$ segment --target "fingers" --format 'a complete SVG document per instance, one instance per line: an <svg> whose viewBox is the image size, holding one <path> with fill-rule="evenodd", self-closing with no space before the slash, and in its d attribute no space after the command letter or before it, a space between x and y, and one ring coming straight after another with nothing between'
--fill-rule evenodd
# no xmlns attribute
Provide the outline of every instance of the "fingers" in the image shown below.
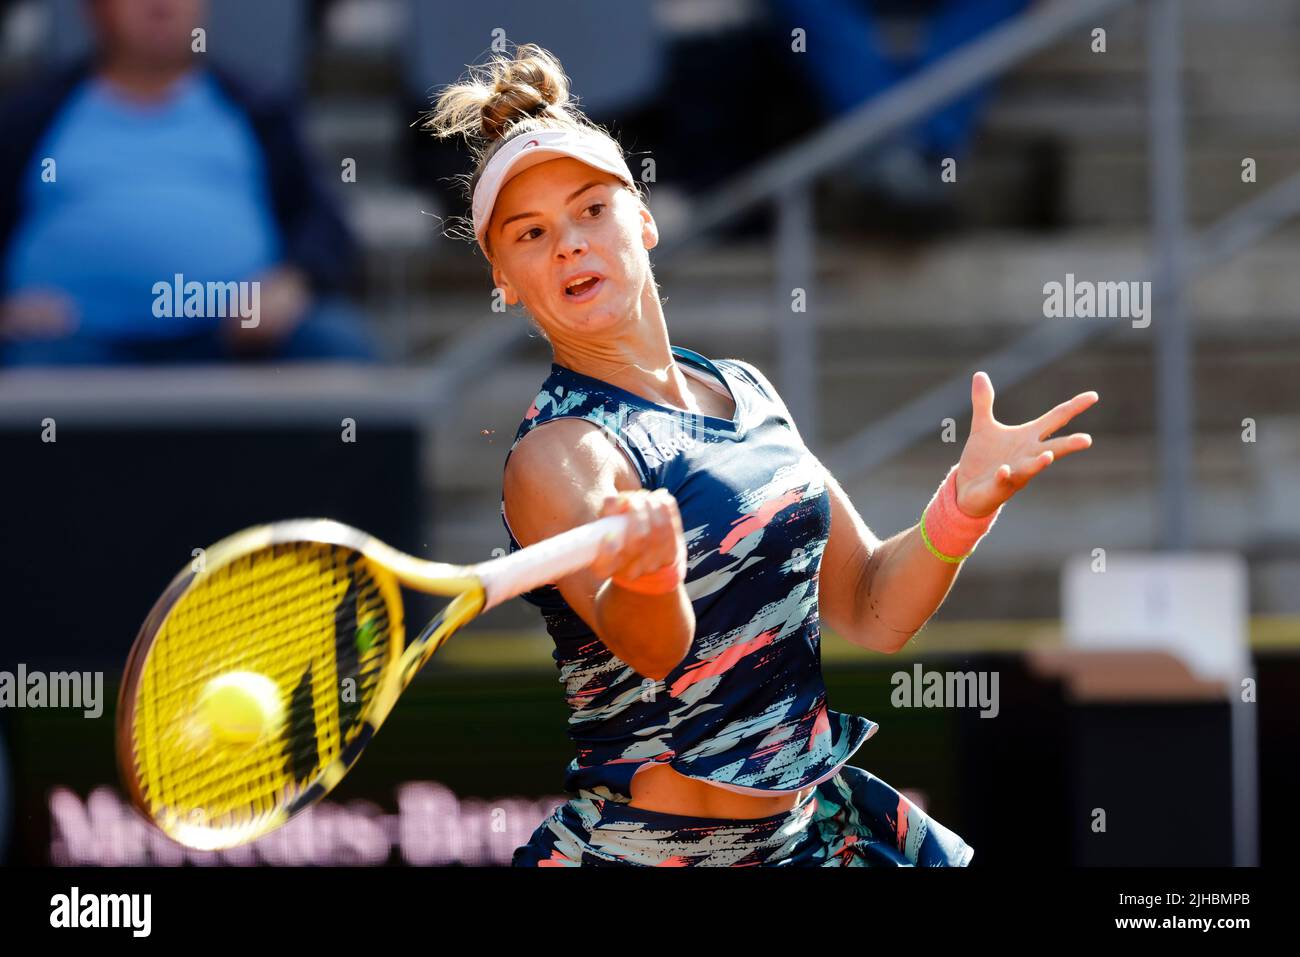
<svg viewBox="0 0 1300 957"><path fill-rule="evenodd" d="M638 551L639 569L637 573L642 574L653 571L675 561L681 539L680 518L675 498L665 489L658 489L643 498L648 519L644 543Z"/></svg>
<svg viewBox="0 0 1300 957"><path fill-rule="evenodd" d="M1022 488L1033 478L1059 459L1092 446L1092 436L1087 433L1075 433L1070 435L1037 443L1024 442L1020 447L1037 445L1036 451L1026 455L1015 454L1011 461L1002 463L994 472L991 481L1004 499ZM1096 393L1086 393L1064 404L1081 403L1084 409L1097 400Z"/></svg>
<svg viewBox="0 0 1300 957"><path fill-rule="evenodd" d="M1099 401L1099 394L1095 391L1089 391L1078 395L1058 405L1034 421L1035 437L1041 441L1061 428L1083 411Z"/></svg>
<svg viewBox="0 0 1300 957"><path fill-rule="evenodd" d="M1055 459L1055 454L1049 450L1017 459L1014 465L1007 463L1002 464L995 473L994 480L1003 489L1019 490L1025 486L1031 479L1049 466Z"/></svg>
<svg viewBox="0 0 1300 957"><path fill-rule="evenodd" d="M602 542L601 559L595 566L603 577L626 574L627 557L637 555L642 548L650 523L646 510L643 493L631 492L607 496L602 506L601 517L612 515L625 515L627 520L623 534L608 537Z"/></svg>
<svg viewBox="0 0 1300 957"><path fill-rule="evenodd" d="M1092 443L1092 436L1086 433L1075 433L1068 436L1049 440L1044 443L1044 450L1053 452L1055 459L1059 459L1075 452L1089 448Z"/></svg>
<svg viewBox="0 0 1300 957"><path fill-rule="evenodd" d="M993 421L993 410L994 391L991 380L985 372L979 371L973 376L971 396L973 417L972 424L989 422Z"/></svg>
<svg viewBox="0 0 1300 957"><path fill-rule="evenodd" d="M606 497L602 505L601 517L612 514L627 514L628 528L621 541L603 541L593 569L603 577L618 577L630 580L674 562L682 542L682 526L676 499L665 489L631 491Z"/></svg>

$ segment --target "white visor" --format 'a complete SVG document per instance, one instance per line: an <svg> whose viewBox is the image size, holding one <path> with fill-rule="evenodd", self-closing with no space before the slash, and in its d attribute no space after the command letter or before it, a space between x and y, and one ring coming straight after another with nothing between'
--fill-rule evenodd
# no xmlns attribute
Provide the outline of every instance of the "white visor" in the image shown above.
<svg viewBox="0 0 1300 957"><path fill-rule="evenodd" d="M486 254L485 236L497 197L507 181L513 176L537 164L565 156L574 158L596 169L615 175L631 186L634 182L631 172L618 147L608 137L586 130L564 129L549 129L516 135L495 153L475 187L472 202L472 215L476 238Z"/></svg>

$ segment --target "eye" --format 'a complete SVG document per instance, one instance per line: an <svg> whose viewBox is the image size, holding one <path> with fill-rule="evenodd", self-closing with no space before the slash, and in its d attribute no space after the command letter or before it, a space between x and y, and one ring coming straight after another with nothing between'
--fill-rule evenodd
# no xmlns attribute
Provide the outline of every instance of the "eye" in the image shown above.
<svg viewBox="0 0 1300 957"><path fill-rule="evenodd" d="M598 218L603 210L608 205L605 203L595 203L585 207L584 212L589 212L593 210L597 210L597 212L592 214L592 218ZM541 227L534 226L527 230L519 236L517 241L526 241L536 237L531 236L532 233L541 231Z"/></svg>

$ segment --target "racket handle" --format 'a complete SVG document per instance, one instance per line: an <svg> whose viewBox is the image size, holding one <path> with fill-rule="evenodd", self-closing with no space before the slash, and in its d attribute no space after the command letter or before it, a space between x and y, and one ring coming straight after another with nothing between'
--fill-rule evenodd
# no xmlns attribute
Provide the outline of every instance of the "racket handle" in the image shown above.
<svg viewBox="0 0 1300 957"><path fill-rule="evenodd" d="M513 553L481 564L475 570L484 587L485 595L484 611L543 585L550 584L592 564L598 555L602 538L611 533L621 538L630 520L626 515L611 515L592 521L523 548Z"/></svg>

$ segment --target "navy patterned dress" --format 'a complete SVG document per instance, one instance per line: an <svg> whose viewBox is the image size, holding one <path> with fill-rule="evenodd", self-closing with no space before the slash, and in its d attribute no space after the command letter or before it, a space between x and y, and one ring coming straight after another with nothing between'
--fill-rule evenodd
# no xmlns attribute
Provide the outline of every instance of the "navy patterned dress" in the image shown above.
<svg viewBox="0 0 1300 957"><path fill-rule="evenodd" d="M513 439L557 418L580 417L602 428L632 464L646 489L668 488L678 503L688 555L686 590L695 610L696 632L687 656L661 681L643 677L612 653L551 585L522 596L539 608L555 646L553 654L570 711L568 732L578 751L568 768L564 788L576 797L559 807L514 856L516 866L966 865L974 850L883 781L846 762L878 728L874 721L829 709L821 668L817 578L832 519L823 468L806 447L779 396L759 369L738 359L711 360L677 345L672 351L681 369L735 401L732 419L693 414L654 402L555 363ZM758 796L816 788L793 810L762 819L707 819L632 808L631 783L636 772L657 762L725 789ZM512 551L521 547L510 530L503 497L501 511Z"/></svg>

